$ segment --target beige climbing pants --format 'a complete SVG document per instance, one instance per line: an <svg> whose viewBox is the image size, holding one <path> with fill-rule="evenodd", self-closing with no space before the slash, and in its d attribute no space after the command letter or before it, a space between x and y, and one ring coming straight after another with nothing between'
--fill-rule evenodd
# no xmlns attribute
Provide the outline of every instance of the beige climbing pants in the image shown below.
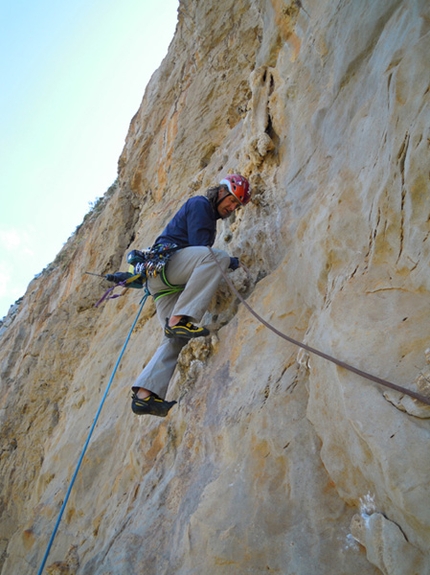
<svg viewBox="0 0 430 575"><path fill-rule="evenodd" d="M166 266L166 276L171 285L184 285L184 291L177 293L163 296L156 300L156 306L158 318L164 330L166 319L173 315L188 316L194 323L199 323L207 310L211 300L215 293L222 277L221 271L206 246L191 246L179 250L172 255ZM169 383L175 369L179 353L188 340L176 338L168 338L164 336L160 345L151 359L133 384L132 389L144 388L157 394L163 399L166 395ZM166 289L166 285L158 275L157 277L148 279L148 289L153 296ZM213 250L222 269L226 271L230 263L230 257L226 252L219 250Z"/></svg>

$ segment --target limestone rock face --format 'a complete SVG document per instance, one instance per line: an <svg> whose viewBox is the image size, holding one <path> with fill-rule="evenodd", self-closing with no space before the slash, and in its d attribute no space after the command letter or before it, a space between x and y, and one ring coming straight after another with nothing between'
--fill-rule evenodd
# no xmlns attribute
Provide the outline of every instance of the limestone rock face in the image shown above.
<svg viewBox="0 0 430 575"><path fill-rule="evenodd" d="M202 193L230 171L239 171L251 180L253 201L230 220L219 222L217 246L240 258L247 268L230 273L233 283L252 308L280 332L369 373L429 397L430 231L429 183L430 135L430 4L425 0L380 0L346 1L222 0L218 3L180 0L176 32L165 60L152 78L130 128L119 163L118 180L47 269L29 285L27 293L3 323L0 334L1 404L1 504L0 537L2 575L37 572L97 409L138 308L142 292L130 289L124 296L93 307L108 286L104 280L84 273L88 269L102 274L127 269L126 253L149 246L178 207L190 196ZM235 575L276 573L286 575L427 575L430 571L430 409L426 404L376 384L288 342L262 325L223 281L204 319L213 335L185 346L167 396L178 401L166 419L135 417L130 410L130 386L162 338L153 302L147 303L120 364L78 474L48 560L46 572L85 575Z"/></svg>

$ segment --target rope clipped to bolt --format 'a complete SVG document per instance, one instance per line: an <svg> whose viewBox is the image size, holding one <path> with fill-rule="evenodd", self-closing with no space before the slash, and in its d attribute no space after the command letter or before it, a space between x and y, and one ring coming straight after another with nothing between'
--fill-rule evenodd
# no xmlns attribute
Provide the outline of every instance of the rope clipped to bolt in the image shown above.
<svg viewBox="0 0 430 575"><path fill-rule="evenodd" d="M385 387L392 389L409 396L427 405L430 405L430 398L401 386L395 384L384 379L373 375L348 364L306 344L298 341L281 332L261 317L246 301L238 291L228 276L224 271L219 263L213 250L209 246L209 251L216 262L221 272L223 277L232 291L239 299L253 316L266 327L280 337L293 344L309 352L335 364L340 367Z"/></svg>

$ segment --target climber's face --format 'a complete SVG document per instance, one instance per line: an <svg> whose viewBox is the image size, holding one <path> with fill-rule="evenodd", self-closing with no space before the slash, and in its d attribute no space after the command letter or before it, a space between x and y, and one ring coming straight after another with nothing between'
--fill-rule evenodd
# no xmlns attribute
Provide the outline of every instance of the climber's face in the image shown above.
<svg viewBox="0 0 430 575"><path fill-rule="evenodd" d="M239 201L231 194L222 190L219 193L219 200L221 200L217 206L217 210L221 218L225 219L230 216L233 211L241 205Z"/></svg>

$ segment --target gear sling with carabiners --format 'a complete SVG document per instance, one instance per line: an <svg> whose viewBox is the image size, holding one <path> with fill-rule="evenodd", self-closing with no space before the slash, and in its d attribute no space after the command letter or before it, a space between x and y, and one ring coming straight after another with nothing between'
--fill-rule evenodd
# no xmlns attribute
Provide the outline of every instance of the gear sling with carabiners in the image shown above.
<svg viewBox="0 0 430 575"><path fill-rule="evenodd" d="M180 248L175 244L170 243L166 244L157 244L142 251L138 250L132 250L127 256L127 261L130 265L129 272L117 272L105 275L104 278L116 284L114 287L110 288L96 305L97 306L106 299L112 299L123 294L115 295L109 295L117 286L121 286L125 288L135 288L139 289L143 288L149 278L154 278L158 276L166 286L166 288L152 295L154 302L164 296L180 293L186 287L183 285L174 285L169 282L166 275L166 266L172 254Z"/></svg>

